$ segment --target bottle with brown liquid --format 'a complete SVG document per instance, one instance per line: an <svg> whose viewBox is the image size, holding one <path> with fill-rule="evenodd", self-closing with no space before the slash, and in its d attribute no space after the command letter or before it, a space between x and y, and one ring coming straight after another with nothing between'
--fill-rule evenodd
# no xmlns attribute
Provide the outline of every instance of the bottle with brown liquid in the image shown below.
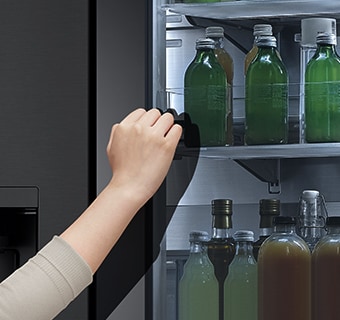
<svg viewBox="0 0 340 320"><path fill-rule="evenodd" d="M260 234L258 239L253 245L253 249L254 257L257 261L259 250L263 242L273 233L274 227L273 221L275 217L280 215L280 199L261 199L259 203L260 226Z"/></svg>
<svg viewBox="0 0 340 320"><path fill-rule="evenodd" d="M340 312L339 304L340 298L340 216L328 217L326 221L327 233L317 244L314 249L312 256L312 320L338 320Z"/></svg>
<svg viewBox="0 0 340 320"><path fill-rule="evenodd" d="M303 239L298 236L295 231L296 225L296 221L295 217L291 217L279 216L274 219L274 232L262 245L259 251L258 260L258 305L259 315L258 320L311 320L311 256L309 248Z"/></svg>
<svg viewBox="0 0 340 320"><path fill-rule="evenodd" d="M209 258L214 266L214 271L218 282L219 298L219 320L224 320L224 301L229 298L224 296L224 283L227 276L229 266L235 255L235 243L231 234L232 224L232 200L228 199L214 199L212 202L212 238L207 243L207 251Z"/></svg>

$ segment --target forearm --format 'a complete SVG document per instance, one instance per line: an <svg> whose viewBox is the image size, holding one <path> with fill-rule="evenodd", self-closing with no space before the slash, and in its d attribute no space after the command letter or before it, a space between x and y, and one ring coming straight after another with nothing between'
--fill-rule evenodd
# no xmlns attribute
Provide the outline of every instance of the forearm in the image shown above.
<svg viewBox="0 0 340 320"><path fill-rule="evenodd" d="M113 179L97 198L79 218L67 229L60 236L71 245L83 258L87 262L94 273L98 268L117 241L138 210L140 209L147 200L145 196L145 192L138 191L132 184L123 186Z"/></svg>

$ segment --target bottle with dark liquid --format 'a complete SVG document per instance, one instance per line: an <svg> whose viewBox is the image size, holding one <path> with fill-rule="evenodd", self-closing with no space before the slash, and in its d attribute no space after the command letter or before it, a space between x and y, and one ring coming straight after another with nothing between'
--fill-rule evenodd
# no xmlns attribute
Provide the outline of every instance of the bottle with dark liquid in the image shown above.
<svg viewBox="0 0 340 320"><path fill-rule="evenodd" d="M338 320L340 313L339 303L340 299L340 216L328 217L326 221L327 233L317 244L314 249L312 256L312 320Z"/></svg>
<svg viewBox="0 0 340 320"><path fill-rule="evenodd" d="M214 266L215 275L218 281L219 299L219 320L224 320L224 301L229 298L224 296L224 283L228 273L228 268L235 255L235 243L231 234L232 224L232 200L228 199L214 199L212 202L212 237L207 244L207 252L210 260Z"/></svg>
<svg viewBox="0 0 340 320"><path fill-rule="evenodd" d="M280 199L261 199L259 203L260 226L260 233L259 238L253 245L253 249L254 257L257 261L259 250L263 242L273 233L274 227L273 221L275 217L280 215Z"/></svg>
<svg viewBox="0 0 340 320"><path fill-rule="evenodd" d="M303 239L298 236L295 231L296 225L296 217L279 216L274 219L274 233L264 241L259 251L258 260L258 320L311 320L311 254L308 246Z"/></svg>

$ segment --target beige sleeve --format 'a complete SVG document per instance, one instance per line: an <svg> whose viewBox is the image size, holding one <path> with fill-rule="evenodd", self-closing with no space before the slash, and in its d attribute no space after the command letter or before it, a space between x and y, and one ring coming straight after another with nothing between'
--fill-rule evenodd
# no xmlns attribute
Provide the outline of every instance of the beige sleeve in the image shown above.
<svg viewBox="0 0 340 320"><path fill-rule="evenodd" d="M85 261L73 250L71 246L62 239L56 236L30 260L0 284L0 320L45 320L52 319L60 312L86 287L92 282L92 274L91 270Z"/></svg>

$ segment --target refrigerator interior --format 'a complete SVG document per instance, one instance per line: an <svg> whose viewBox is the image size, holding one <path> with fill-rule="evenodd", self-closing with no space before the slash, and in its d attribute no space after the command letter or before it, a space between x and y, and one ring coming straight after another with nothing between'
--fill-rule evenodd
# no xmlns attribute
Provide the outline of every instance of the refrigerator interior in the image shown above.
<svg viewBox="0 0 340 320"><path fill-rule="evenodd" d="M162 243L159 258L154 265L153 289L154 319L162 319L173 320L177 319L177 287L189 249L188 235L191 230L205 230L211 234L211 223L210 204L212 199L221 198L233 199L233 232L239 229L249 229L254 231L256 240L259 234L259 200L263 198L277 198L281 200L281 215L297 215L300 192L305 189L317 189L324 195L329 215L339 215L340 197L339 193L340 163L340 143L311 145L299 143L300 59L300 45L294 39L296 34L300 33L301 19L311 17L340 18L340 11L336 0L318 1L311 0L271 1L236 1L208 4L156 3L160 17L158 23L163 25L166 36L166 77L165 84L153 83L157 99L162 98L162 106L176 110L180 122L183 111L183 82L185 70L195 55L195 39L205 36L204 28L213 25L223 26L225 31L225 47L234 60L234 138L239 146L216 148L205 148L189 152L180 146L167 178L166 187L166 199L168 228ZM244 117L244 78L243 67L245 55L253 45L253 25L257 23L270 23L278 40L278 49L289 72L289 144L285 146L264 146L247 147L242 145ZM160 60L164 59L161 49L162 38L154 33L154 47L159 49ZM157 79L162 79L162 72ZM163 14L166 21L165 27Z"/></svg>

